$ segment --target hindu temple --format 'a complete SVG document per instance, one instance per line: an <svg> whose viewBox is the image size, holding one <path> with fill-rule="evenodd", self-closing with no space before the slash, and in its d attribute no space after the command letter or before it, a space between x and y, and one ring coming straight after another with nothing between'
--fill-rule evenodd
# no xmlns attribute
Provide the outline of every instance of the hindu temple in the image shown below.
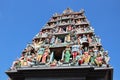
<svg viewBox="0 0 120 80"><path fill-rule="evenodd" d="M113 80L113 69L111 65L109 64L110 58L108 51L103 48L100 37L96 35L94 29L90 24L85 15L85 12L82 8L80 11L76 12L69 8L67 8L67 9L62 12L64 13L58 14L60 13L55 13L41 29L34 37L31 41L30 43L26 44L26 47L21 52L20 57L15 60L12 64L9 70L6 71L6 73L10 78L10 80Z"/></svg>

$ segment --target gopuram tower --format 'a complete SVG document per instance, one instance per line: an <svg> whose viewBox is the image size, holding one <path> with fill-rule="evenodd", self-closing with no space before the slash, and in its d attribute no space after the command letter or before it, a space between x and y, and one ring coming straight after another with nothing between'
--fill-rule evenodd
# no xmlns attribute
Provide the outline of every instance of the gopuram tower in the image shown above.
<svg viewBox="0 0 120 80"><path fill-rule="evenodd" d="M100 37L95 34L93 29L84 14L84 10L80 10L79 12L75 12L69 8L65 9L62 14L55 13L40 31L32 40L31 43L27 44L26 48L22 51L20 56L17 60L13 61L13 63L9 70L6 71L6 73L10 78L10 80L113 80L113 68L109 65L110 58L108 54L108 51L104 50L103 46L102 46Z"/></svg>

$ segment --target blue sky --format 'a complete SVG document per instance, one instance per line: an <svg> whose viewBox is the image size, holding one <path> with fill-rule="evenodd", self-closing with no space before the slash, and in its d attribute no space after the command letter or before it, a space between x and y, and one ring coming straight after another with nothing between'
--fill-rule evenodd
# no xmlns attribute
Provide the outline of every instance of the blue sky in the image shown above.
<svg viewBox="0 0 120 80"><path fill-rule="evenodd" d="M0 51L0 63L1 61L0 70L0 80L7 80L7 76L5 73L6 70L8 70L12 63L16 58L20 56L21 52L25 47L27 43L31 41L32 39L39 31L55 12L62 13L62 11L66 9L68 7L72 8L74 11L78 11L83 8L84 9L86 13L85 14L93 27L95 28L95 33L101 37L103 46L105 49L109 51L109 54L111 58L110 64L114 67L114 80L118 80L120 72L120 65L118 61L120 61L119 44L120 46L120 0L0 0L0 46L1 44Z"/></svg>

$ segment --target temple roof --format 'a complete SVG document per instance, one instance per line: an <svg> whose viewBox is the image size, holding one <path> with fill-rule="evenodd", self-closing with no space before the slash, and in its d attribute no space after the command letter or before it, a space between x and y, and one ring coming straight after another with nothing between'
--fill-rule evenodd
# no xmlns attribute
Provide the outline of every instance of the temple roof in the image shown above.
<svg viewBox="0 0 120 80"><path fill-rule="evenodd" d="M33 68L34 66L42 68L47 67L51 67L66 68L62 66L65 66L70 67L75 66L77 66L73 68L82 67L83 67L82 65L92 66L97 67L103 67L101 68L109 67L109 62L110 58L107 51L103 48L100 37L96 36L93 27L92 27L84 14L84 9L79 10L81 11L75 12L69 8L68 8L64 10L62 14L57 14L56 12L40 31L33 39L31 43L27 44L26 48L23 50L19 59L14 61L12 65L11 70L18 69L25 67L29 68Z"/></svg>

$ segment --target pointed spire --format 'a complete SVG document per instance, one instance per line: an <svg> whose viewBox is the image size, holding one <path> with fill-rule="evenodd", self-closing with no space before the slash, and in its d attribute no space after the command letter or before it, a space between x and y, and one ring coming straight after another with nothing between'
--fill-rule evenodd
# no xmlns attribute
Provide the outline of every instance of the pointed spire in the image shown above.
<svg viewBox="0 0 120 80"><path fill-rule="evenodd" d="M85 12L84 9L81 9L80 12L83 13Z"/></svg>
<svg viewBox="0 0 120 80"><path fill-rule="evenodd" d="M68 8L62 12L65 14L68 14L72 12L73 12L73 10L69 8Z"/></svg>

